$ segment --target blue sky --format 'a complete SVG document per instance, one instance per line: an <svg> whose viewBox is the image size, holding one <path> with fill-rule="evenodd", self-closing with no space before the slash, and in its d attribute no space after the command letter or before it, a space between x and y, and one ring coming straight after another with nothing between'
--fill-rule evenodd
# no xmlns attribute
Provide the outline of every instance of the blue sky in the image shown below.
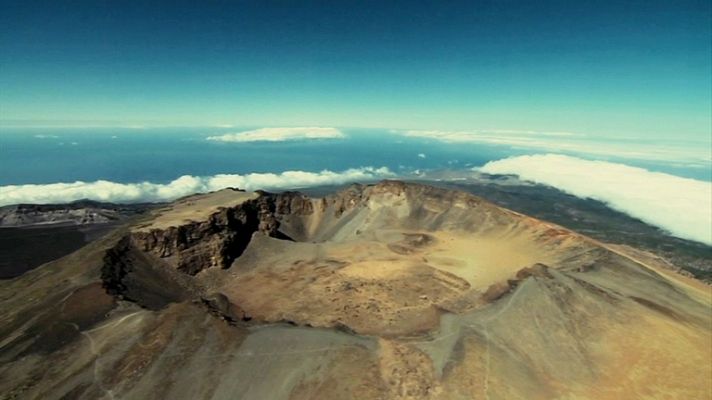
<svg viewBox="0 0 712 400"><path fill-rule="evenodd" d="M682 139L709 143L711 127L711 6L709 1L617 1L603 2L553 1L374 2L368 1L208 1L204 2L96 1L0 1L0 118L3 124L213 125L294 126L306 125L419 129L499 129L578 132L590 135L637 137L643 140Z"/></svg>

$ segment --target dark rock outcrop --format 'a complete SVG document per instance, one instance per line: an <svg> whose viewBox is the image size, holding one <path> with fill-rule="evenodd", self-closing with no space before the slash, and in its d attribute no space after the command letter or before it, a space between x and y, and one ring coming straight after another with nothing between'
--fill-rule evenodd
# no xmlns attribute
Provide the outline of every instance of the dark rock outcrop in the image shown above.
<svg viewBox="0 0 712 400"><path fill-rule="evenodd" d="M226 321L229 324L233 325L238 321L242 321L244 322L249 321L253 318L238 306L230 302L228 298L224 294L216 292L201 298L202 303L206 306L211 313Z"/></svg>

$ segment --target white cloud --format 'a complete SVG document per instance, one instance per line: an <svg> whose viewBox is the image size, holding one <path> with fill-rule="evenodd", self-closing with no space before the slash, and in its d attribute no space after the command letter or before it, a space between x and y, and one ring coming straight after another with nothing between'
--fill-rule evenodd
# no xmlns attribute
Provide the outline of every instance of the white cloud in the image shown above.
<svg viewBox="0 0 712 400"><path fill-rule="evenodd" d="M585 135L579 133L558 131L545 131L523 130L483 130L477 132L482 133L491 133L509 135L523 135L544 136L563 137L561 136L570 137L580 137Z"/></svg>
<svg viewBox="0 0 712 400"><path fill-rule="evenodd" d="M321 127L288 127L284 128L263 128L254 130L235 133L229 133L217 136L210 136L206 140L229 142L254 142L258 141L277 142L292 140L319 139L325 139L344 138L345 136L341 131L335 128Z"/></svg>
<svg viewBox="0 0 712 400"><path fill-rule="evenodd" d="M676 236L712 244L712 183L690 179L621 164L601 161L592 161L563 155L546 154L514 157L487 163L478 171L494 174L515 174L525 180L552 186L579 197L596 199L607 203L613 208L666 230Z"/></svg>
<svg viewBox="0 0 712 400"><path fill-rule="evenodd" d="M35 138L42 139L56 139L60 137L56 135L36 134L38 135L34 135Z"/></svg>
<svg viewBox="0 0 712 400"><path fill-rule="evenodd" d="M427 156L423 153L419 153L417 156L422 159L425 159L426 157Z"/></svg>
<svg viewBox="0 0 712 400"><path fill-rule="evenodd" d="M320 172L286 171L278 174L270 173L254 173L242 175L234 174L223 174L205 177L197 177L188 175L182 176L166 184L146 182L128 184L105 181L44 184L35 184L0 186L0 206L21 203L63 203L83 199L121 203L169 201L189 194L212 191L230 187L251 190L263 189L268 190L291 189L296 188L375 180L395 175L387 168L362 167L339 172L325 170Z"/></svg>
<svg viewBox="0 0 712 400"><path fill-rule="evenodd" d="M691 166L706 167L712 160L709 150L709 145L677 145L652 143L641 140L636 141L591 137L581 134L566 132L548 132L503 130L455 131L421 130L391 131L401 136L431 139L447 143L481 143L493 145L500 145L551 152L557 152L578 155L589 155L604 158L614 157L628 159L658 161L670 163L678 163L683 162Z"/></svg>

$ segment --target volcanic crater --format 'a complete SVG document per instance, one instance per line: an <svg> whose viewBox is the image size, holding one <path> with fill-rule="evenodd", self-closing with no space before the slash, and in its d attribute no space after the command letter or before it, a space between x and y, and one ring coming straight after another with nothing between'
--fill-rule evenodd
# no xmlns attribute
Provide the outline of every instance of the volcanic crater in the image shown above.
<svg viewBox="0 0 712 400"><path fill-rule="evenodd" d="M332 195L314 199L298 192L269 193L227 189L180 199L70 255L3 284L0 384L4 398L194 398L219 399L386 398L390 399L525 398L667 398L705 398L710 396L712 325L709 288L699 282L667 272L635 252L605 244L555 225L504 209L466 193L399 181L386 181L373 185L353 185Z"/></svg>

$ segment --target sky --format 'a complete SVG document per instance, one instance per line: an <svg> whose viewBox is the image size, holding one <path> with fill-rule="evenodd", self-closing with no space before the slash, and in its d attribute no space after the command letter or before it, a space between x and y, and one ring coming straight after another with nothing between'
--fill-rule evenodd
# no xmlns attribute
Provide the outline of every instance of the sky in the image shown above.
<svg viewBox="0 0 712 400"><path fill-rule="evenodd" d="M399 129L563 131L610 138L636 138L641 141L676 140L710 144L712 99L711 48L712 3L708 1L449 1L163 1L0 1L0 125L62 126L210 126L214 125L362 127Z"/></svg>

